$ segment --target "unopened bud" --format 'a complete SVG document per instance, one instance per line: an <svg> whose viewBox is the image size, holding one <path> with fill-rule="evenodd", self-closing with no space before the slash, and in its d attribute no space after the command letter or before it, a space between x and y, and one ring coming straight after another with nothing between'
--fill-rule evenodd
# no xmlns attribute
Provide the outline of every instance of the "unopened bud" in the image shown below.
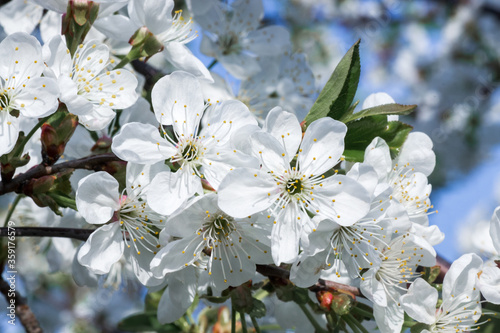
<svg viewBox="0 0 500 333"><path fill-rule="evenodd" d="M333 296L331 303L331 310L332 310L338 315L344 315L350 312L352 306L354 301L353 300L349 295L342 293L334 293Z"/></svg>
<svg viewBox="0 0 500 333"><path fill-rule="evenodd" d="M332 293L327 291L320 291L316 293L316 296L319 302L320 302L320 306L326 311L330 311L331 309L331 304L333 300L334 297Z"/></svg>
<svg viewBox="0 0 500 333"><path fill-rule="evenodd" d="M42 125L41 144L42 142L42 157L45 164L50 165L54 164L60 157L63 153L66 145L70 139L78 125L77 117L63 110L64 111L59 111L49 118L47 122Z"/></svg>
<svg viewBox="0 0 500 333"><path fill-rule="evenodd" d="M91 149L92 153L95 154L100 154L107 153L111 152L111 148L112 140L111 138L105 135L103 137L99 138Z"/></svg>
<svg viewBox="0 0 500 333"><path fill-rule="evenodd" d="M3 182L9 181L12 179L15 173L16 168L18 168L24 166L29 163L30 159L30 158L29 154L26 154L21 157L14 156L7 159L6 163L3 163L3 161L0 163L1 167L1 178Z"/></svg>
<svg viewBox="0 0 500 333"><path fill-rule="evenodd" d="M130 39L129 42L132 46L131 50L127 56L132 59L137 59L143 57L147 59L153 55L160 52L165 48L161 41L158 40L154 34L145 27L140 27L134 34Z"/></svg>
<svg viewBox="0 0 500 333"><path fill-rule="evenodd" d="M78 45L82 43L91 27L98 15L99 9L99 5L93 1L85 0L69 0L67 8L67 13L63 15L62 29L61 34L65 35L68 47L72 55L73 55Z"/></svg>

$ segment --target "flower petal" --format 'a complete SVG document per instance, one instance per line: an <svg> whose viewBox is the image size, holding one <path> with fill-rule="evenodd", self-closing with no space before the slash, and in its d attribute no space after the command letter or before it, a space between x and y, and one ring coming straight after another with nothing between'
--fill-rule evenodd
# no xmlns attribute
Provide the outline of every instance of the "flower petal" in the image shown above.
<svg viewBox="0 0 500 333"><path fill-rule="evenodd" d="M79 117L79 122L83 125L88 129L92 131L102 130L108 126L114 118L116 114L114 110L106 106L97 106L95 105L90 113L81 115Z"/></svg>
<svg viewBox="0 0 500 333"><path fill-rule="evenodd" d="M122 234L119 223L112 223L103 226L97 229L91 234L78 253L77 257L80 264L88 268L97 274L104 274L109 273L112 265L120 259L124 251L124 243Z"/></svg>
<svg viewBox="0 0 500 333"><path fill-rule="evenodd" d="M158 122L164 125L173 125L176 132L181 135L188 137L195 134L196 127L199 125L199 121L203 114L204 108L204 101L200 84L196 77L189 73L181 71L176 71L169 75L165 76L158 81L153 88L152 93L152 103Z"/></svg>
<svg viewBox="0 0 500 333"><path fill-rule="evenodd" d="M482 294L487 301L494 304L500 304L500 268L496 266L484 267L480 273L478 273L479 279L478 277L479 287Z"/></svg>
<svg viewBox="0 0 500 333"><path fill-rule="evenodd" d="M326 117L317 120L310 124L305 133L300 147L301 151L298 156L298 164L302 172L307 175L311 174L320 175L327 171L337 164L344 149L344 138L347 131L346 125L331 118Z"/></svg>
<svg viewBox="0 0 500 333"><path fill-rule="evenodd" d="M401 164L401 165L409 163L410 167L416 169L414 171L421 172L428 177L434 169L436 162L435 154L432 149L433 145L432 141L427 134L420 132L413 132L409 134L407 139L403 145L400 153L397 159L397 163Z"/></svg>
<svg viewBox="0 0 500 333"><path fill-rule="evenodd" d="M289 112L283 111L281 107L274 107L268 114L266 118L265 123L262 129L270 134L282 144L290 161L294 158L302 139L302 129L296 116Z"/></svg>
<svg viewBox="0 0 500 333"><path fill-rule="evenodd" d="M370 195L362 185L356 181L344 175L336 175L328 178L323 182L321 187L315 187L314 197L315 206L321 215L329 218L333 220L337 223L343 226L349 226L356 222L367 214L370 208Z"/></svg>
<svg viewBox="0 0 500 333"><path fill-rule="evenodd" d="M118 185L118 181L109 174L109 173L101 171L90 175L80 180L76 194L75 200L79 212L89 224L102 224L108 222L116 211L120 209Z"/></svg>
<svg viewBox="0 0 500 333"><path fill-rule="evenodd" d="M93 26L108 37L115 40L124 42L128 42L138 28L140 26L144 24L138 25L126 16L117 14L119 15L112 15L100 18L98 18L95 22ZM131 15L133 15L133 11ZM132 1L129 2L132 3Z"/></svg>
<svg viewBox="0 0 500 333"><path fill-rule="evenodd" d="M299 243L304 224L308 223L310 219L308 215L303 210L298 207L297 203L294 201L288 204L285 208L281 210L276 218L276 224L274 224L271 235L271 246L274 263L278 266L282 263L292 263L297 259L299 252Z"/></svg>
<svg viewBox="0 0 500 333"><path fill-rule="evenodd" d="M6 112L0 112L0 156L9 153L14 147L17 141L19 134L19 119L10 115L10 113Z"/></svg>
<svg viewBox="0 0 500 333"><path fill-rule="evenodd" d="M140 164L152 164L169 158L176 153L176 149L168 142L160 136L157 128L152 125L139 123L127 123L122 127L119 133L113 138L112 147L112 151L120 158L127 161Z"/></svg>
<svg viewBox="0 0 500 333"><path fill-rule="evenodd" d="M157 212L164 215L170 215L177 209L187 200L196 193L203 193L202 189L201 182L198 176L194 175L187 169L183 170L180 170L175 173L168 171L161 172L156 175L152 181L148 189L147 196L148 205Z"/></svg>
<svg viewBox="0 0 500 333"><path fill-rule="evenodd" d="M187 267L199 258L202 248L199 248L199 244L204 240L193 233L193 237L188 237L168 243L168 245L160 250L151 262L151 270L154 276L160 278L165 276L166 274L178 271Z"/></svg>
<svg viewBox="0 0 500 333"><path fill-rule="evenodd" d="M182 209L170 216L167 221L167 229L170 235L178 237L188 237L194 235L201 226L206 218L208 214L214 214L220 209L217 205L217 196L214 192L206 195L196 197L192 200Z"/></svg>
<svg viewBox="0 0 500 333"><path fill-rule="evenodd" d="M387 179L387 175L391 172L392 168L392 161L389 148L387 144L382 138L376 137L367 147L365 150L364 159L364 163L370 164L376 171L379 177L379 181L384 181Z"/></svg>
<svg viewBox="0 0 500 333"><path fill-rule="evenodd" d="M377 269L370 269L364 273L360 286L361 292L369 299L376 304L383 307L387 306L388 301L387 297L386 292L382 283L378 281L376 275Z"/></svg>
<svg viewBox="0 0 500 333"><path fill-rule="evenodd" d="M22 115L29 117L45 117L55 112L59 104L58 100L59 92L57 81L51 78L45 77L40 77L31 79L26 82L26 87L19 91L15 97L13 98L11 102L14 107L19 110Z"/></svg>
<svg viewBox="0 0 500 333"><path fill-rule="evenodd" d="M232 171L224 178L219 187L219 195L218 204L221 209L228 214L234 217L242 218L264 210L268 208L274 203L280 194L275 182L269 174L258 170L247 168L239 168Z"/></svg>
<svg viewBox="0 0 500 333"><path fill-rule="evenodd" d="M437 290L429 285L426 281L421 278L417 278L410 286L406 295L401 296L400 302L405 312L412 318L419 322L427 324L433 324L436 319L435 315L436 309L436 304L438 300L438 294Z"/></svg>
<svg viewBox="0 0 500 333"><path fill-rule="evenodd" d="M146 26L153 34L157 35L167 30L172 28L172 11L174 8L174 1L170 0L164 0L160 1L156 0L131 0L128 5L128 12L133 23L138 26Z"/></svg>
<svg viewBox="0 0 500 333"><path fill-rule="evenodd" d="M442 298L445 300L451 299L455 295L459 295L463 294L470 295L473 291L476 280L476 276L483 264L483 262L481 258L475 254L470 253L461 256L461 257L453 262L443 280Z"/></svg>
<svg viewBox="0 0 500 333"><path fill-rule="evenodd" d="M374 303L373 311L376 322L379 329L381 333L386 333L401 332L404 320L404 313L403 309L394 302L390 302L387 307L382 307ZM423 331L420 333L424 333Z"/></svg>
<svg viewBox="0 0 500 333"><path fill-rule="evenodd" d="M250 139L252 150L252 155L258 158L262 166L263 170L274 172L276 174L282 174L290 168L289 159L284 148L279 141L270 134L262 131L254 132Z"/></svg>
<svg viewBox="0 0 500 333"><path fill-rule="evenodd" d="M498 253L500 253L500 207L497 207L495 210L491 219L489 233L494 245L497 252Z"/></svg>
<svg viewBox="0 0 500 333"><path fill-rule="evenodd" d="M173 322L181 317L193 303L196 293L198 281L198 275L195 267L191 266L177 272L171 273L168 278L168 286L160 299L157 315L158 321L162 324Z"/></svg>
<svg viewBox="0 0 500 333"><path fill-rule="evenodd" d="M25 80L29 78L33 79L38 77L43 73L44 65L42 55L42 49L40 44L36 38L23 32L16 32L6 37L0 44L0 59L2 59L0 66L0 77L3 79L10 79L14 74L19 86Z"/></svg>

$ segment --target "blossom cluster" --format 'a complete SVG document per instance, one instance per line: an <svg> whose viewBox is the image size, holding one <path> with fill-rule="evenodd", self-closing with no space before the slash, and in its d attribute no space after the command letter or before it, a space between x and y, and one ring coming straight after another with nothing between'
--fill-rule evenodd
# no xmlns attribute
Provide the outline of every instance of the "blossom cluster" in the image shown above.
<svg viewBox="0 0 500 333"><path fill-rule="evenodd" d="M11 31L0 44L0 74L3 92L0 101L0 155L15 154L23 132L33 129L32 118L47 121L61 112L78 120L56 158L75 159L102 148L126 162L125 175L107 170L72 174L74 202L83 226L93 231L79 247L69 246L74 258L71 270L79 285L93 285L99 276L111 283L120 283L122 271L132 272L137 280L152 291L164 290L158 305L158 320L162 323L174 322L184 315L198 295L222 296L229 288L263 278L256 272L260 264L290 269L290 282L301 288L308 288L322 279L356 286L371 303L376 324L382 332L401 332L406 314L424 325L429 332L467 331L476 328L481 314L481 294L491 303L500 303L500 269L474 254L465 255L452 264L442 284L442 303L438 303L438 291L425 280L421 271L437 265L434 247L445 238L437 226L429 225L428 215L436 212L430 200L432 187L427 180L437 164L431 139L422 132L406 133L399 147L382 135L361 137L370 139L355 160L349 153L350 121L356 122L377 108L397 104L385 92L368 95L358 116L352 109L349 118L326 116L307 122L314 108L315 82L304 55L293 53L287 29L277 26L260 27L264 11L260 0L239 0L228 4L214 0L188 0L190 19L174 9L173 0L117 1L100 1L99 13L85 40L75 46L52 28L68 19L60 15L73 7L59 1L13 1L0 9L0 14L32 11L32 18L40 21L42 44L30 34L35 26L26 24L23 31ZM151 58L145 43L139 53L137 44L153 35L163 57L150 59L176 70L160 78L143 99L144 79L127 61L132 53ZM238 95L227 89L224 80L207 68L185 45L197 37L195 22L203 29L202 52L211 57L231 75L242 81ZM495 210L490 233L496 245L500 244L500 209ZM389 125L399 123L396 117L380 110L375 119ZM50 164L43 154L30 153L32 164ZM42 126L43 153L52 156L44 135L49 129ZM33 198L37 204L45 204L48 199L37 194ZM35 143L23 144L25 153Z"/></svg>

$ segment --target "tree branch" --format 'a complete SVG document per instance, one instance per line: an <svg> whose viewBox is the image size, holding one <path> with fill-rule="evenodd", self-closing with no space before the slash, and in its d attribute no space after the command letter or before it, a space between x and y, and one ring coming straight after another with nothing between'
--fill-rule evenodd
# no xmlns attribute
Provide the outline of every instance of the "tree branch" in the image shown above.
<svg viewBox="0 0 500 333"><path fill-rule="evenodd" d="M104 153L106 154L93 155L78 159L53 165L54 166L47 166L40 164L32 168L26 172L18 175L10 181L6 182L0 182L0 195L2 195L11 192L21 192L23 184L30 180L57 173L69 169L82 169L100 171L102 170L102 165L109 162L116 161L121 161L117 156L112 153Z"/></svg>
<svg viewBox="0 0 500 333"><path fill-rule="evenodd" d="M13 292L10 288L10 286L4 279L0 277L0 291L5 297L9 305L12 298L15 302L15 314L28 333L42 333L43 331L37 319L34 314L31 310L27 303L25 298L20 295L17 291Z"/></svg>
<svg viewBox="0 0 500 333"><path fill-rule="evenodd" d="M364 297L361 292L359 288L335 282L331 281L327 281L320 278L317 283L309 288L310 291L317 292L322 290L337 291L347 291L355 296ZM270 265L256 265L257 271L261 274L268 277L275 277L287 280L289 279L290 273L288 270L278 267Z"/></svg>
<svg viewBox="0 0 500 333"><path fill-rule="evenodd" d="M58 228L42 227L20 227L15 228L16 236L27 237L63 237L86 241L87 239L94 230L86 229ZM361 292L359 288L331 281L319 279L317 283L310 287L309 290L316 292L323 290L336 291L345 291L357 297L365 297ZM277 278L285 280L289 280L290 274L288 270L272 265L256 265L256 271L265 276ZM438 256L437 259L437 264L441 267L441 271L436 281L436 282L441 283L450 265L446 260ZM8 228L0 228L0 237L6 237Z"/></svg>
<svg viewBox="0 0 500 333"><path fill-rule="evenodd" d="M17 227L13 229L11 227L10 232L14 230L17 237L57 237L70 238L83 241L86 241L90 235L94 230L90 229L64 228L44 227ZM5 227L0 228L0 237L7 237L8 235L9 228Z"/></svg>

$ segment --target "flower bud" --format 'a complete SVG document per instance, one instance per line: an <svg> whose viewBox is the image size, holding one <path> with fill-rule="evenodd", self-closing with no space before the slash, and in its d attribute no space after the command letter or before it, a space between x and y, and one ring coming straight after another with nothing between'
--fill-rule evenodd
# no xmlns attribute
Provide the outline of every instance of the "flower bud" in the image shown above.
<svg viewBox="0 0 500 333"><path fill-rule="evenodd" d="M21 157L19 157L15 156L10 158L5 162L7 163L3 163L3 161L0 163L1 167L1 177L2 181L10 181L13 177L15 173L16 168L24 166L29 163L30 159L30 158L29 154L26 154Z"/></svg>
<svg viewBox="0 0 500 333"><path fill-rule="evenodd" d="M48 121L42 125L41 144L42 142L42 154L43 162L47 165L53 165L60 157L63 153L66 145L70 139L78 125L78 121L76 116L71 114L66 111L59 111L50 117Z"/></svg>
<svg viewBox="0 0 500 333"><path fill-rule="evenodd" d="M132 46L131 50L127 56L132 59L137 59L143 57L148 59L153 55L160 52L164 49L162 42L158 40L154 34L145 27L139 28L130 39L129 42Z"/></svg>
<svg viewBox="0 0 500 333"><path fill-rule="evenodd" d="M339 315L343 315L349 313L353 305L353 300L349 295L341 293L333 293L334 296L331 303L331 308L335 313Z"/></svg>
<svg viewBox="0 0 500 333"><path fill-rule="evenodd" d="M92 154L100 154L107 153L111 152L111 148L112 140L111 138L105 135L98 139L94 145L91 149Z"/></svg>
<svg viewBox="0 0 500 333"><path fill-rule="evenodd" d="M97 17L99 9L99 4L93 2L88 0L69 0L67 8L67 13L63 15L62 29L61 34L65 35L68 47L72 55L73 55L78 45L82 43L91 27Z"/></svg>
<svg viewBox="0 0 500 333"><path fill-rule="evenodd" d="M325 309L324 310L329 312L331 309L331 304L333 300L334 297L332 293L328 291L320 291L316 293L316 296L318 300L320 303L321 308Z"/></svg>

